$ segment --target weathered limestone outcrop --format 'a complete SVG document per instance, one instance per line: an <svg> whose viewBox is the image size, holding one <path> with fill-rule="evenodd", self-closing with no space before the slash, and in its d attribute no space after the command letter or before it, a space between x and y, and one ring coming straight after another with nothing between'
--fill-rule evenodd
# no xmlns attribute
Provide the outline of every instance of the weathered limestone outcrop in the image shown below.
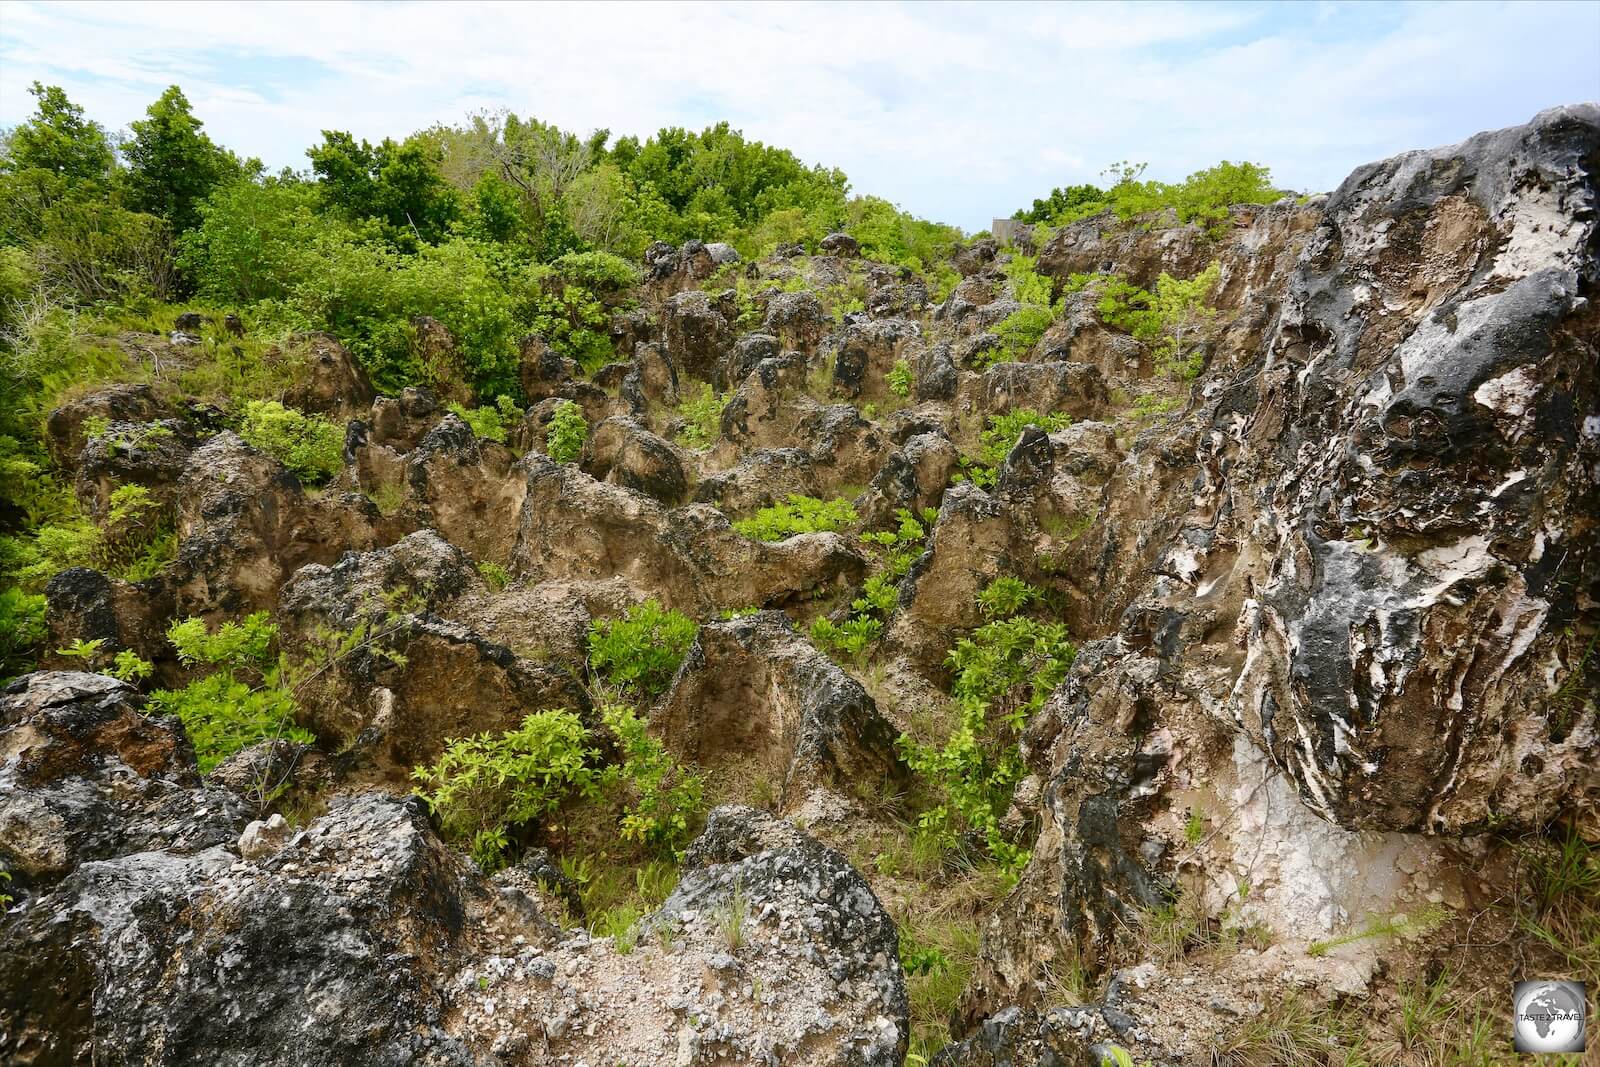
<svg viewBox="0 0 1600 1067"><path fill-rule="evenodd" d="M1 771L15 786L0 794L0 855L52 880L28 885L24 900L0 918L0 1057L40 1067L77 1062L299 1065L315 1062L472 1067L625 1058L632 1063L681 1055L822 1067L894 1067L907 1041L907 1003L892 920L843 857L776 819L742 808L718 808L686 857L683 878L660 910L640 920L636 949L560 927L545 917L543 891L521 867L489 880L436 839L419 802L370 794L336 799L329 813L294 831L279 819L242 826L237 800L199 784L180 731L139 714L129 687L95 675L35 674L17 682L0 702Z"/></svg>
<svg viewBox="0 0 1600 1067"><path fill-rule="evenodd" d="M860 685L800 635L782 612L769 611L703 626L661 705L651 715L651 725L687 760L706 767L745 763L775 784L780 811L800 810L818 787L847 797L867 783L893 783L904 779L906 770L894 750L895 732Z"/></svg>
<svg viewBox="0 0 1600 1067"><path fill-rule="evenodd" d="M1028 730L1024 754L1043 782L1043 828L1027 872L992 924L961 1015L969 1025L1009 1004L1036 1004L1052 958L1100 959L1129 916L1180 888L1220 915L1233 881L1252 886L1241 911L1299 947L1370 914L1462 899L1473 876L1461 863L1463 836L1495 824L1537 827L1558 813L1593 810L1600 789L1594 697L1557 698L1595 624L1600 463L1595 175L1600 172L1600 108L1554 108L1524 126L1360 168L1323 203L1236 211L1234 240L1202 252L1182 229L1155 243L1090 221L1063 229L1041 260L1060 273L1111 263L1128 274L1192 273L1213 256L1223 262L1222 308L1238 307L1193 409L1158 440L1144 434L1111 474L1102 509L1073 551L1108 558L1121 575L1099 593L1112 634L1081 649L1071 676ZM1218 830L1195 849L1181 835L1183 809L1215 810ZM1151 1055L1178 1055L1178 1036L1149 1034ZM1254 272L1281 264L1294 246L1299 259L1274 281ZM1192 883L1198 869L1218 884Z"/></svg>

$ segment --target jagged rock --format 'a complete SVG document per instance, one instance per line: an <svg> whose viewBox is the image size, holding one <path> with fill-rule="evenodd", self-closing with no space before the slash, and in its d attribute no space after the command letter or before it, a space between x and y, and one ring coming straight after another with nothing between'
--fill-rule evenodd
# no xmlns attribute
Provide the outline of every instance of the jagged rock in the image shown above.
<svg viewBox="0 0 1600 1067"><path fill-rule="evenodd" d="M741 258L738 252L729 244L722 242L713 242L705 245L705 251L716 265L721 266L740 262Z"/></svg>
<svg viewBox="0 0 1600 1067"><path fill-rule="evenodd" d="M388 447L400 452L411 450L433 426L443 409L440 399L432 390L425 387L406 387L399 398L379 397L374 400L370 415L369 443Z"/></svg>
<svg viewBox="0 0 1600 1067"><path fill-rule="evenodd" d="M78 567L58 572L45 587L49 636L47 648L60 649L81 641L101 640L100 653L106 657L126 649L159 666L161 682L174 680L166 630L176 608L170 581L160 577L134 584L91 569ZM45 658L48 665L69 667L66 657L54 655Z"/></svg>
<svg viewBox="0 0 1600 1067"><path fill-rule="evenodd" d="M705 767L748 761L778 787L781 810L796 810L818 787L847 795L865 784L904 779L906 773L893 747L896 733L861 686L796 631L783 612L764 611L757 614L703 625L661 705L651 715L652 726L686 759Z"/></svg>
<svg viewBox="0 0 1600 1067"><path fill-rule="evenodd" d="M389 548L349 554L333 566L311 565L300 569L283 588L280 613L289 632L310 639L320 627L345 632L365 623L370 640L399 654L399 659L369 650L347 657L299 691L303 722L331 742L358 742L379 764L403 775L414 765L434 759L450 739L512 728L532 709L559 707L588 711L588 700L570 673L528 660L458 623L434 615L479 581L466 555L432 531L420 531Z"/></svg>
<svg viewBox="0 0 1600 1067"><path fill-rule="evenodd" d="M816 352L833 325L813 292L803 291L774 293L767 304L763 325L764 332L776 337L784 350L794 350L808 356Z"/></svg>
<svg viewBox="0 0 1600 1067"><path fill-rule="evenodd" d="M635 414L643 414L652 403L668 407L675 407L680 401L677 369L659 344L641 344L634 347L633 366L620 389L622 396L630 405Z"/></svg>
<svg viewBox="0 0 1600 1067"><path fill-rule="evenodd" d="M919 327L913 322L903 319L885 319L852 324L845 327L838 339L833 381L833 390L849 397L881 397L887 394L886 376L899 359L914 360L921 335Z"/></svg>
<svg viewBox="0 0 1600 1067"><path fill-rule="evenodd" d="M220 843L180 849L132 840L111 856L89 862L0 919L0 1054L18 1063L197 1063L286 1067L314 1062L479 1067L492 1044L499 1062L540 1063L544 1057L660 1059L684 1046L746 1062L786 1062L811 1067L893 1067L904 1054L909 1020L893 924L866 884L838 854L779 821L741 807L714 810L671 898L640 925L675 929L671 953L644 937L631 955L580 930L565 932L542 916L531 872L513 867L490 883L439 843L417 801L369 795L336 799L329 813L279 842L269 823L253 824L240 861ZM696 1031L690 1020L713 1011L693 977L718 971L764 990L759 1003L717 995L719 1027ZM239 835L238 820L201 808L191 818ZM738 909L740 937L731 941L719 916ZM507 1044L506 1033L541 1035L537 1053L529 1041Z"/></svg>
<svg viewBox="0 0 1600 1067"><path fill-rule="evenodd" d="M853 257L859 255L859 244L853 237L841 232L834 232L824 237L820 243L820 248L824 254L840 257Z"/></svg>
<svg viewBox="0 0 1600 1067"><path fill-rule="evenodd" d="M925 347L921 352L915 366L913 386L915 398L920 402L954 400L959 382L959 373L948 343L941 343Z"/></svg>
<svg viewBox="0 0 1600 1067"><path fill-rule="evenodd" d="M1042 412L1063 412L1077 419L1091 419L1103 412L1109 400L1109 393L1099 370L1091 364L1061 363L1001 363L990 366L976 382L977 391L974 406L987 413L1000 414L1024 408Z"/></svg>
<svg viewBox="0 0 1600 1067"><path fill-rule="evenodd" d="M284 394L283 403L304 412L349 417L368 408L374 401L374 391L365 370L349 351L333 337L324 333L295 334L288 342L299 357L293 383Z"/></svg>
<svg viewBox="0 0 1600 1067"><path fill-rule="evenodd" d="M795 440L798 427L805 415L821 407L815 401L803 395L807 374L806 362L798 353L790 352L776 358L763 360L744 378L723 408L720 418L720 433L723 441L743 449L786 446Z"/></svg>
<svg viewBox="0 0 1600 1067"><path fill-rule="evenodd" d="M938 667L958 632L974 628L983 622L977 606L977 593L991 580L1011 571L1007 552L1010 529L998 501L971 483L960 483L945 491L939 514L930 536L928 551L913 565L902 586L900 609L891 621L887 636L892 645L927 667Z"/></svg>
<svg viewBox="0 0 1600 1067"><path fill-rule="evenodd" d="M727 318L713 306L707 294L694 290L679 293L669 298L663 307L663 337L666 351L682 374L707 382L715 382L724 359L733 342L733 333Z"/></svg>
<svg viewBox="0 0 1600 1067"><path fill-rule="evenodd" d="M998 253L998 243L992 238L984 238L974 242L956 254L952 260L952 265L965 279L983 271L995 261Z"/></svg>
<svg viewBox="0 0 1600 1067"><path fill-rule="evenodd" d="M202 785L187 740L176 720L150 718L142 714L143 697L127 684L105 676L75 672L36 672L12 681L0 694L0 863L13 877L13 888L30 889L47 886L87 862L156 848L187 856L235 839L246 821L242 804L228 793Z"/></svg>
<svg viewBox="0 0 1600 1067"><path fill-rule="evenodd" d="M103 522L109 512L111 492L124 484L144 485L159 506L162 518L170 518L177 483L187 465L194 442L186 424L176 418L146 423L112 422L102 434L88 438L79 451L74 489L79 501L96 521ZM145 522L160 521L147 516Z"/></svg>
<svg viewBox="0 0 1600 1067"><path fill-rule="evenodd" d="M1067 1021L1073 1014L1070 1009L1057 1009L1044 1019L1011 1005L981 1022L975 1031L963 1040L945 1047L930 1062L930 1067L1088 1067L1101 1067L1109 1057L1109 1049L1093 1049L1086 1045Z"/></svg>
<svg viewBox="0 0 1600 1067"><path fill-rule="evenodd" d="M519 347L520 379L524 394L530 403L551 397L563 397L580 371L575 362L558 354L538 335L530 335L523 338Z"/></svg>
<svg viewBox="0 0 1600 1067"><path fill-rule="evenodd" d="M431 528L478 559L504 564L508 560L514 543L514 522L522 501L526 482L515 469L516 457L506 446L478 437L465 422L454 414L447 414L404 459L403 484L405 488L405 512L414 518L415 526Z"/></svg>
<svg viewBox="0 0 1600 1067"><path fill-rule="evenodd" d="M46 447L53 462L64 468L72 468L86 440L85 423L91 419L103 419L111 423L143 424L160 420L171 414L171 407L158 397L152 385L144 383L113 385L76 398L51 411L46 419L45 434Z"/></svg>
<svg viewBox="0 0 1600 1067"><path fill-rule="evenodd" d="M752 333L740 337L727 359L718 381L720 388L736 387L764 360L777 358L780 354L778 339L770 334Z"/></svg>
<svg viewBox="0 0 1600 1067"><path fill-rule="evenodd" d="M670 506L681 503L689 490L683 463L674 447L630 418L614 417L604 420L591 430L585 442L579 462L580 469L591 477L639 491Z"/></svg>
<svg viewBox="0 0 1600 1067"><path fill-rule="evenodd" d="M815 468L809 453L797 448L775 449L760 448L745 452L735 467L704 476L695 487L695 502L714 504L732 515L745 515L785 500L791 495L814 496L820 491Z"/></svg>
<svg viewBox="0 0 1600 1067"><path fill-rule="evenodd" d="M654 338L655 329L653 321L648 312L641 308L628 308L612 312L608 325L608 333L614 350L625 356L634 353L639 345L650 343Z"/></svg>
<svg viewBox="0 0 1600 1067"><path fill-rule="evenodd" d="M867 311L873 318L900 317L920 314L927 304L929 297L927 285L917 273L902 267L874 267L868 276L869 290L864 302Z"/></svg>
<svg viewBox="0 0 1600 1067"><path fill-rule="evenodd" d="M177 489L179 557L174 569L178 612L185 615L236 616L275 606L282 579L307 562L330 561L345 551L371 544L376 510L365 498L329 492L310 498L278 461L248 446L231 431L216 436L194 451Z"/></svg>
<svg viewBox="0 0 1600 1067"><path fill-rule="evenodd" d="M750 541L735 532L727 518L714 508L700 504L669 510L641 493L594 480L573 467L532 455L522 461L527 470L527 495L522 508L513 571L532 580L604 578L619 574L668 605L702 614L757 604L773 605L859 580L865 562L859 551L835 534L807 534L775 544Z"/></svg>

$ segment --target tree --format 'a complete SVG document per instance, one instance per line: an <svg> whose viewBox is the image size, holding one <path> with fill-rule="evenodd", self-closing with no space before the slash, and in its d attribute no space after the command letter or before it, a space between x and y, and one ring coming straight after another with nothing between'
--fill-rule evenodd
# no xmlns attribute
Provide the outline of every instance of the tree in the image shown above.
<svg viewBox="0 0 1600 1067"><path fill-rule="evenodd" d="M417 244L440 242L458 211L457 198L440 173L441 150L429 136L410 137L403 143L387 139L375 146L341 131L324 131L324 143L307 151L328 202L352 217L380 220L389 239L402 248L414 249Z"/></svg>
<svg viewBox="0 0 1600 1067"><path fill-rule="evenodd" d="M122 149L129 166L128 179L129 206L167 219L176 233L183 233L199 223L199 205L216 187L245 174L245 168L231 152L215 144L202 130L203 123L192 114L190 103L178 86L172 85L147 110L147 118L130 123L134 137Z"/></svg>
<svg viewBox="0 0 1600 1067"><path fill-rule="evenodd" d="M1034 224L1067 221L1084 216L1084 209L1101 210L1106 204L1107 193L1096 185L1086 183L1053 189L1047 198L1034 200L1031 209L1020 209L1012 215L1016 220Z"/></svg>
<svg viewBox="0 0 1600 1067"><path fill-rule="evenodd" d="M43 85L35 80L29 91L38 100L34 115L11 131L0 169L8 174L36 168L71 181L100 181L110 177L115 165L115 158L104 128L98 123L86 119L82 108L72 103L60 87Z"/></svg>

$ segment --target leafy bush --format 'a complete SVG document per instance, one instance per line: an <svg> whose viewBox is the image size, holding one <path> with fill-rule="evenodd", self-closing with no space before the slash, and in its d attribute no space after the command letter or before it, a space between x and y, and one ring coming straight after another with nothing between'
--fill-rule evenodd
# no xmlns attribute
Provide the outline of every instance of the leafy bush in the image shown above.
<svg viewBox="0 0 1600 1067"><path fill-rule="evenodd" d="M601 719L617 740L622 762L607 766L601 773L601 787L621 801L622 815L617 829L624 840L636 842L662 855L676 855L687 844L692 824L703 809L704 778L681 767L660 740L648 735L645 722L628 705L610 704L601 708Z"/></svg>
<svg viewBox="0 0 1600 1067"><path fill-rule="evenodd" d="M1093 276L1086 280L1098 290L1097 311L1105 325L1127 332L1137 339L1150 343L1161 367L1170 376L1185 380L1195 377L1202 368L1203 355L1194 343L1218 312L1205 302L1220 278L1220 264L1214 260L1205 270L1187 280L1177 279L1164 272L1159 276L1154 294L1133 285L1118 276Z"/></svg>
<svg viewBox="0 0 1600 1067"><path fill-rule="evenodd" d="M984 838L988 852L1012 881L1029 858L1026 850L1008 841L998 825L1024 772L1017 741L1030 718L1064 677L1074 655L1064 626L1021 617L995 619L959 642L945 660L953 675L952 693L959 711L959 726L941 746L921 744L903 734L898 745L912 770L925 778L942 801L921 816L918 829L947 848L954 847L963 829L973 829ZM1002 578L979 594L987 614L999 615L1038 596L1036 589Z"/></svg>
<svg viewBox="0 0 1600 1067"><path fill-rule="evenodd" d="M721 414L727 402L727 394L717 394L708 383L700 383L697 390L686 395L677 409L677 414L685 420L685 424L678 434L678 439L692 448L705 448L719 437Z"/></svg>
<svg viewBox="0 0 1600 1067"><path fill-rule="evenodd" d="M813 643L820 649L831 654L859 660L867 648L882 635L883 626L882 620L868 616L851 617L841 624L835 624L824 615L814 621L809 632Z"/></svg>
<svg viewBox="0 0 1600 1067"><path fill-rule="evenodd" d="M282 661L272 652L279 631L265 612L254 613L240 622L228 621L212 632L201 619L191 618L172 624L167 635L184 665L192 668L213 667L212 673L180 690L158 690L150 696L156 713L178 715L193 743L201 772L207 772L236 751L266 739L286 739L310 743L316 740L310 733L293 725L296 707L292 692L285 684Z"/></svg>
<svg viewBox="0 0 1600 1067"><path fill-rule="evenodd" d="M550 458L558 462L572 462L578 459L588 435L588 425L578 405L571 401L562 401L556 408L548 425L546 438L547 452Z"/></svg>
<svg viewBox="0 0 1600 1067"><path fill-rule="evenodd" d="M903 359L898 359L885 377L891 394L902 398L909 397L913 382L913 374L907 361Z"/></svg>
<svg viewBox="0 0 1600 1067"><path fill-rule="evenodd" d="M477 568L480 576L486 585L494 592L501 592L511 581L511 575L504 567L494 562L485 560L478 563Z"/></svg>
<svg viewBox="0 0 1600 1067"><path fill-rule="evenodd" d="M468 408L458 403L449 404L449 410L465 421L476 436L500 443L505 443L508 431L522 416L523 412L508 395L502 394L496 398L494 406L483 406L475 408Z"/></svg>
<svg viewBox="0 0 1600 1067"><path fill-rule="evenodd" d="M1052 190L1048 199L1035 200L1031 210L1017 212L1014 217L1029 222L1062 225L1112 209L1122 220L1166 209L1173 210L1180 224L1197 221L1213 226L1227 218L1229 206L1240 204L1267 204L1287 194L1271 185L1269 169L1258 164L1223 161L1212 167L1192 173L1181 184L1143 180L1146 164L1115 163L1104 172L1115 181L1106 189L1087 184Z"/></svg>
<svg viewBox="0 0 1600 1067"><path fill-rule="evenodd" d="M785 503L761 509L753 516L735 523L734 527L740 534L755 540L773 542L804 533L838 531L859 521L859 517L850 501L843 498L826 501L811 497L791 494Z"/></svg>
<svg viewBox="0 0 1600 1067"><path fill-rule="evenodd" d="M487 733L453 741L434 765L416 767L412 774L419 794L440 819L445 835L467 843L474 858L488 870L500 866L509 847L509 831L551 814L573 795L588 797L595 795L599 777L590 765L598 752L587 744L586 730L576 714L563 710L540 710L527 715L518 729L497 735Z"/></svg>
<svg viewBox="0 0 1600 1067"><path fill-rule="evenodd" d="M991 330L999 340L999 345L992 349L981 351L978 361L981 368L998 363L1020 361L1031 352L1055 320L1055 314L1049 307L1026 305L1013 312Z"/></svg>
<svg viewBox="0 0 1600 1067"><path fill-rule="evenodd" d="M588 645L590 668L612 686L653 698L665 690L694 639L698 628L694 621L681 613L663 608L653 599L626 609L622 619L597 619L589 626Z"/></svg>
<svg viewBox="0 0 1600 1067"><path fill-rule="evenodd" d="M549 265L532 268L528 280L537 289L531 310L531 326L557 353L575 360L589 374L616 356L607 331L611 310L607 302L638 280L637 270L630 262L605 252L585 252L564 254Z"/></svg>
<svg viewBox="0 0 1600 1067"><path fill-rule="evenodd" d="M246 403L239 430L240 437L247 443L275 457L304 483L312 486L324 484L342 469L344 433L342 428L324 417L305 414L274 401L253 400Z"/></svg>
<svg viewBox="0 0 1600 1067"><path fill-rule="evenodd" d="M45 618L46 602L43 594L29 594L17 587L0 590L0 682L31 670L37 650L47 634Z"/></svg>
<svg viewBox="0 0 1600 1067"><path fill-rule="evenodd" d="M1014 577L1002 576L989 583L979 594L978 605L985 618L994 619L1010 617L1041 597L1042 591Z"/></svg>

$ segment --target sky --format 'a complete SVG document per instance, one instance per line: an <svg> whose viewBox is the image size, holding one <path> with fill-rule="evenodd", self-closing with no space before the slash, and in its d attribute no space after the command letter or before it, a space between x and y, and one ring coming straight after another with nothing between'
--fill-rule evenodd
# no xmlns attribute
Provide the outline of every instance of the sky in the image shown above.
<svg viewBox="0 0 1600 1067"><path fill-rule="evenodd" d="M307 166L304 150L332 128L377 141L485 109L509 109L585 134L596 128L644 136L663 126L701 127L725 118L747 135L847 172L855 192L882 196L919 215L978 231L1059 185L1095 180L1115 160L1147 162L1147 176L1175 180L1224 158L1265 163L1280 186L1307 192L1334 188L1355 166L1405 150L1454 143L1478 131L1519 124L1550 105L1600 100L1600 3L1003 4L999 3L592 4L406 3L47 3L0 0L0 126L27 118L33 80L59 85L109 129L124 129L169 83L181 85L214 139L273 168Z"/></svg>

